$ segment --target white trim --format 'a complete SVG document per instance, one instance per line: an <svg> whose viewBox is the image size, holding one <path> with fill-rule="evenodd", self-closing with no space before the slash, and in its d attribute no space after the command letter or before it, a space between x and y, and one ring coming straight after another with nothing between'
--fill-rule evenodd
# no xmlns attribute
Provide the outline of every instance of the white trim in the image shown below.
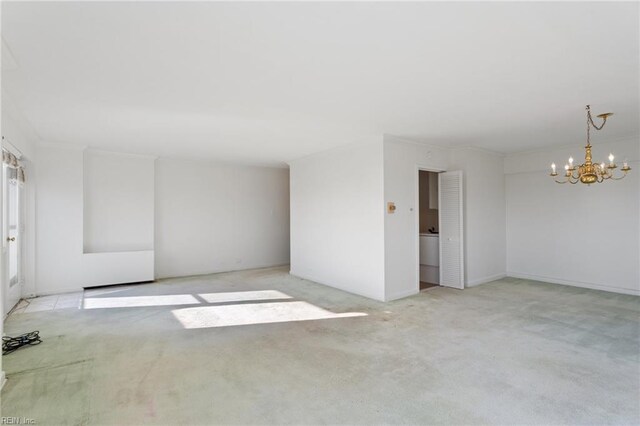
<svg viewBox="0 0 640 426"><path fill-rule="evenodd" d="M157 156L155 160L162 161L170 161L189 162L198 164L202 166L220 166L249 167L253 167L275 169L288 169L289 167L287 163L283 161L281 162L268 163L244 161L239 160L235 161L229 160L223 160L204 158L197 158L177 156Z"/></svg>
<svg viewBox="0 0 640 426"><path fill-rule="evenodd" d="M8 46L3 36L1 39L2 57L2 69L4 70L13 71L19 69L19 66L12 51Z"/></svg>
<svg viewBox="0 0 640 426"><path fill-rule="evenodd" d="M414 215L414 226L415 250L416 256L415 260L416 270L416 291L420 292L420 204L419 200L420 194L420 171L439 173L447 171L443 168L435 168L431 166L424 166L420 164L416 164L415 177L415 183L414 204L415 208ZM440 212L438 212L438 219L440 216Z"/></svg>
<svg viewBox="0 0 640 426"><path fill-rule="evenodd" d="M390 134L383 134L383 136L392 139L384 141L403 143L425 147L438 149L450 151L455 150L472 150L500 157L504 157L508 156L508 153L494 150L470 144L462 145L455 145L453 144L447 145L411 139Z"/></svg>
<svg viewBox="0 0 640 426"><path fill-rule="evenodd" d="M36 145L36 147L43 148L56 148L63 149L76 150L83 151L89 146L85 144L77 144L58 142L43 141L39 141Z"/></svg>
<svg viewBox="0 0 640 426"><path fill-rule="evenodd" d="M288 163L281 161L270 163L254 162L239 160L229 160L207 159L191 157L175 156L164 156L152 154L140 154L111 150L100 149L94 148L86 144L77 144L60 142L40 141L34 145L39 148L53 148L85 151L89 150L93 152L99 152L127 156L146 158L154 160L168 160L177 161L194 162L206 165L228 165L233 166L256 167L284 169L288 169Z"/></svg>
<svg viewBox="0 0 640 426"><path fill-rule="evenodd" d="M158 158L158 156L154 155L141 154L126 152L108 150L102 149L98 149L87 146L85 148L85 152L92 152L97 154L110 155L114 155L127 157L140 158L154 160Z"/></svg>
<svg viewBox="0 0 640 426"><path fill-rule="evenodd" d="M288 272L291 276L313 282L313 283L321 285L349 293L355 295L368 298L374 300L384 302L385 300L375 296L371 294L357 293L338 286L339 285L325 283L311 276L307 275L300 274L291 270Z"/></svg>
<svg viewBox="0 0 640 426"><path fill-rule="evenodd" d="M15 155L19 161L22 157L22 152L17 148L4 136L2 136L2 142L3 148L4 148L12 154Z"/></svg>
<svg viewBox="0 0 640 426"><path fill-rule="evenodd" d="M34 144L42 139L31 122L22 112L20 108L18 108L12 97L8 94L3 87L0 91L1 93L3 106L2 111L3 116L9 117L13 121L19 131L23 133L27 140L34 142Z"/></svg>
<svg viewBox="0 0 640 426"><path fill-rule="evenodd" d="M380 206L379 213L377 214L381 215L382 233L382 269L381 273L382 277L383 297L387 287L387 278L386 274L387 270L387 251L386 246L387 242L386 231L387 227L386 220L387 222L386 196L385 181L386 177L385 157L385 142L383 137L379 146L380 150L381 168L382 169L380 175L381 179L379 183L381 190L379 194L381 196L379 200Z"/></svg>
<svg viewBox="0 0 640 426"><path fill-rule="evenodd" d="M411 289L407 289L407 290L400 292L398 292L390 296L385 296L385 302L393 301L396 300L412 296L420 293L420 291L419 290Z"/></svg>
<svg viewBox="0 0 640 426"><path fill-rule="evenodd" d="M471 287L487 283L501 279L506 277L508 275L505 273L499 273L501 274L497 274L480 278L479 279L471 280L466 283L466 287Z"/></svg>
<svg viewBox="0 0 640 426"><path fill-rule="evenodd" d="M255 270L260 269L268 269L284 267L289 265L288 261L287 263L277 264L267 264L261 265L251 266L241 269L226 269L207 272L198 273L187 275L158 276L156 273L154 276L154 281L174 279L195 277L199 277L209 275L228 273L235 272L239 272Z"/></svg>
<svg viewBox="0 0 640 426"><path fill-rule="evenodd" d="M482 153L499 157L503 158L507 156L507 154L503 152L496 151L489 149L472 145L464 145L460 146L455 146L450 149L455 150L470 150Z"/></svg>
<svg viewBox="0 0 640 426"><path fill-rule="evenodd" d="M581 282L554 278L518 272L508 271L507 276L509 277L532 280L555 284L564 285L589 289L605 291L616 293L640 296L640 289L629 289Z"/></svg>
<svg viewBox="0 0 640 426"><path fill-rule="evenodd" d="M527 149L520 151L510 152L505 154L505 158L508 159L512 157L517 157L521 155L533 154L538 153L556 150L560 150L569 148L576 147L576 142L567 142L567 143L547 145L543 147ZM621 142L625 142L631 140L640 138L640 134L629 134L621 136L600 141L600 139L597 143L598 146L611 144ZM578 145L582 146L582 142L578 142Z"/></svg>
<svg viewBox="0 0 640 426"><path fill-rule="evenodd" d="M28 299L32 298L52 295L56 295L65 293L80 292L81 292L85 289L82 287L69 287L67 288L63 288L52 291L37 292L34 294L26 295L22 298Z"/></svg>
<svg viewBox="0 0 640 426"><path fill-rule="evenodd" d="M506 176L516 175L533 174L545 173L546 175L549 171L549 166L545 167L539 167L523 170L505 171L504 174ZM640 160L632 160L628 159L627 163L634 165L640 164ZM560 171L560 168L557 169Z"/></svg>
<svg viewBox="0 0 640 426"><path fill-rule="evenodd" d="M502 151L494 150L471 144L458 145L452 144L441 144L430 142L426 142L386 133L382 136L392 138L399 142L448 150L469 149L483 152L505 158L515 157L522 155L549 151L550 150L562 149L575 147L575 142L563 142L559 144L554 144L533 148L510 152L511 151ZM640 136L639 134L628 134L598 142L598 145L604 145L636 139Z"/></svg>
<svg viewBox="0 0 640 426"><path fill-rule="evenodd" d="M373 146L379 142L384 147L384 138L376 136L374 137L368 137L358 138L353 141L340 144L333 147L314 152L285 160L285 163L289 166L299 161L317 157L361 146Z"/></svg>
<svg viewBox="0 0 640 426"><path fill-rule="evenodd" d="M391 134L387 134L383 134L383 138L385 142L392 142L403 143L425 147L429 147L448 151L452 149L453 147L449 145L443 145L435 143L429 142L424 142L416 140L405 138L407 137L401 137Z"/></svg>

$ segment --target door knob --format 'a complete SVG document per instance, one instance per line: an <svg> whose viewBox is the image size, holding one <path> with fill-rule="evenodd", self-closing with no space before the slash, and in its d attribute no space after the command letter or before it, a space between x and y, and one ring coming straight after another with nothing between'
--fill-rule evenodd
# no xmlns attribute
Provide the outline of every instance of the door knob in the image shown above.
<svg viewBox="0 0 640 426"><path fill-rule="evenodd" d="M13 241L11 242L15 241L16 238L14 237L7 237L7 241Z"/></svg>

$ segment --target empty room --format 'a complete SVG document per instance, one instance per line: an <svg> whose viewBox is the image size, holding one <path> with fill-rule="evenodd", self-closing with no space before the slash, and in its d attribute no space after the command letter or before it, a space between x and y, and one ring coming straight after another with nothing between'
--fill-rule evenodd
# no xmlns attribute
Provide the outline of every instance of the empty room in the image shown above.
<svg viewBox="0 0 640 426"><path fill-rule="evenodd" d="M373 2L1 1L1 130L2 134L0 300L3 352L0 364L0 423L29 425L487 425L640 425L640 2Z"/></svg>

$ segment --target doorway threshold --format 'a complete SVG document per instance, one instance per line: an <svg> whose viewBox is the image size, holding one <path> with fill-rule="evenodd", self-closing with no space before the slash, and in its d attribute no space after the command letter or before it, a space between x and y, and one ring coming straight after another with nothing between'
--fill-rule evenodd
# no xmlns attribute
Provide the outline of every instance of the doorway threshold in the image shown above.
<svg viewBox="0 0 640 426"><path fill-rule="evenodd" d="M438 284L423 282L422 280L420 283L420 291L435 287L439 287L439 285Z"/></svg>

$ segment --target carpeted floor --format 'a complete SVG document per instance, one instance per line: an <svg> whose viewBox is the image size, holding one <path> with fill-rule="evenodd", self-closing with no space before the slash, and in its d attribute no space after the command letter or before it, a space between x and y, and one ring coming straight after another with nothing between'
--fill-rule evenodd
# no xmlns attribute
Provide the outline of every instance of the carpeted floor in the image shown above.
<svg viewBox="0 0 640 426"><path fill-rule="evenodd" d="M505 279L461 291L438 287L399 301L384 304L289 276L286 267L160 281L156 283L86 291L82 309L73 308L17 313L7 319L4 330L8 336L38 329L45 343L3 357L8 380L2 392L2 416L33 418L38 425L55 424L488 424L639 424L640 414L640 298L516 279Z"/></svg>

